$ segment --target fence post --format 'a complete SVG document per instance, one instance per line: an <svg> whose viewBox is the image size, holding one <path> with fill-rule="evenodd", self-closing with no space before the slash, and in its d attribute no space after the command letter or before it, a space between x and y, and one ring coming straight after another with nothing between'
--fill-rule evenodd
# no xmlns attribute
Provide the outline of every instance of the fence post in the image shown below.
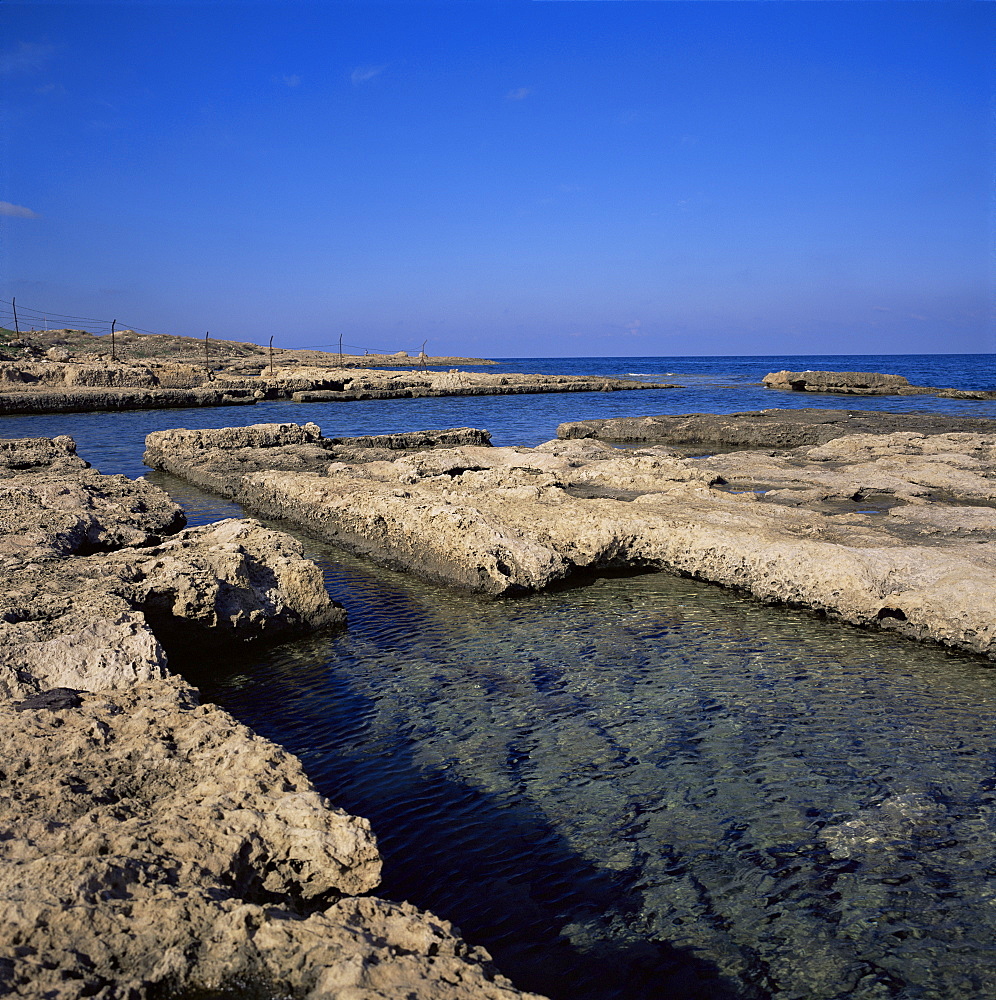
<svg viewBox="0 0 996 1000"><path fill-rule="evenodd" d="M340 332L339 341L339 352L338 350L339 358L339 365L340 369L343 365L342 350L342 335Z"/></svg>
<svg viewBox="0 0 996 1000"><path fill-rule="evenodd" d="M114 361L116 360L115 333L116 318L115 320L112 320L111 328L112 350L111 360Z"/></svg>
<svg viewBox="0 0 996 1000"><path fill-rule="evenodd" d="M12 305L13 315L15 326L15 331L17 336L19 337L19 329L16 311L16 297L12 297Z"/></svg>
<svg viewBox="0 0 996 1000"><path fill-rule="evenodd" d="M269 362L270 372L271 378L274 374L273 359L273 345L272 347L273 336L271 335L269 339Z"/></svg>

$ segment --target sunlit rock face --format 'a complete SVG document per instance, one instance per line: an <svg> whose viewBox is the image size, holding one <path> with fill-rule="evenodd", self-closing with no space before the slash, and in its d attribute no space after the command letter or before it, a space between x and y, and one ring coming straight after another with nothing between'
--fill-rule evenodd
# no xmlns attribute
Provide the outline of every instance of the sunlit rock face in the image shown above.
<svg viewBox="0 0 996 1000"><path fill-rule="evenodd" d="M251 508L302 524L330 541L382 563L461 588L496 596L540 590L585 572L615 569L657 569L686 574L744 590L762 599L808 606L861 625L872 625L990 655L996 650L996 551L992 516L967 507L995 504L996 435L964 432L934 433L900 432L835 436L814 447L684 458L668 446L620 451L598 441L557 441L535 448L437 448L364 461L359 451L332 463L317 441L277 448L246 447L236 451L171 443L168 433L149 436L147 462L222 492Z"/></svg>

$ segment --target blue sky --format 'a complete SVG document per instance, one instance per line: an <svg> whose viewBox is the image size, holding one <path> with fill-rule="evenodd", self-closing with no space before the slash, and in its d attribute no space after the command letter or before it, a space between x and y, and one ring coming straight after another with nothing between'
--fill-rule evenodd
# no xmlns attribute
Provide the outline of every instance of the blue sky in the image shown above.
<svg viewBox="0 0 996 1000"><path fill-rule="evenodd" d="M42 311L116 320L148 330L299 346L344 343L354 347L482 356L983 352L996 350L993 259L994 213L993 59L996 5L985 2L517 2L46 3L0 3L0 83L3 113L0 176L0 298Z"/></svg>

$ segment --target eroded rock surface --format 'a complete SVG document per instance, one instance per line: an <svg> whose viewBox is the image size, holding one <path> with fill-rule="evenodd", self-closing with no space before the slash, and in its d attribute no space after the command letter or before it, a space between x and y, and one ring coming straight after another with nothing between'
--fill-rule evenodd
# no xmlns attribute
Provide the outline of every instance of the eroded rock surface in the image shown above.
<svg viewBox="0 0 996 1000"><path fill-rule="evenodd" d="M69 686L92 691L123 687L167 674L165 648L201 647L292 634L323 625L344 624L346 614L328 598L318 566L303 557L298 543L284 534L267 529L253 521L233 519L184 531L159 545L21 567L0 596L0 696L21 697L50 687Z"/></svg>
<svg viewBox="0 0 996 1000"><path fill-rule="evenodd" d="M878 373L813 371L795 372L784 370L765 375L763 382L766 387L803 391L866 395L899 394L911 394L933 391L912 386L904 376Z"/></svg>
<svg viewBox="0 0 996 1000"><path fill-rule="evenodd" d="M26 563L115 548L149 545L180 529L186 523L182 510L156 487L119 476L102 476L76 455L74 440L64 436L55 438L0 439L0 567L9 572Z"/></svg>
<svg viewBox="0 0 996 1000"><path fill-rule="evenodd" d="M317 794L296 759L214 707L199 704L196 690L168 670L183 665L192 645L199 650L341 622L344 612L328 598L318 566L303 558L298 542L253 521L233 519L159 538L183 523L174 504L150 484L99 475L77 456L71 438L0 441L0 481L23 505L3 526L2 546L10 572L0 610L0 995L49 1000L186 997L214 993L268 997L410 997L428 1000L505 1000L522 995L492 969L487 954L464 943L447 923L409 906L362 896L376 887L382 862L367 821L344 813ZM97 543L113 550L83 555ZM306 447L309 430L294 438Z"/></svg>
<svg viewBox="0 0 996 1000"><path fill-rule="evenodd" d="M136 409L253 404L259 400L291 400L309 402L475 395L632 390L677 387L632 379L597 376L557 376L534 374L422 370L410 371L369 367L374 359L330 364L331 355L311 351L277 367L249 363L243 354L239 364L223 366L217 373L209 361L204 366L157 361L141 364L107 360L86 364L62 358L69 353L56 346L49 361L0 361L0 414ZM421 365L430 360L398 356L384 359L384 364Z"/></svg>
<svg viewBox="0 0 996 1000"><path fill-rule="evenodd" d="M763 599L810 606L861 625L876 625L993 656L996 652L996 547L992 516L974 514L966 505L996 503L996 434L904 434L847 437L807 450L719 455L706 460L683 458L667 447L623 451L592 440L553 441L538 448L443 448L386 460L339 462L293 470L268 466L268 449L241 451L242 476L225 478L226 493L252 508L300 523L338 545L428 578L495 596L542 589L582 572L621 568L664 569L742 589ZM209 482L210 452L174 454L167 436L150 435L149 452L159 469ZM887 504L867 506L871 494L887 497ZM933 516L917 516L927 503Z"/></svg>
<svg viewBox="0 0 996 1000"><path fill-rule="evenodd" d="M146 482L101 475L76 455L74 441L66 438L0 440L0 564L9 576L0 598L0 696L13 697L60 685L94 690L124 686L166 674L163 643L242 641L342 622L344 614L329 598L318 567L304 558L297 541L253 522L233 520L177 533L185 521L181 510L159 489Z"/></svg>
<svg viewBox="0 0 996 1000"><path fill-rule="evenodd" d="M243 727L218 708L197 704L196 693L175 677L116 691L82 695L68 708L27 708L0 700L0 758L5 762L0 812L0 938L0 994L29 998L160 997L200 990L235 990L257 996L482 998L486 1000L523 996L491 969L486 954L463 943L449 925L410 906L355 896L377 886L381 862L368 823L334 808L314 791L295 758Z"/></svg>

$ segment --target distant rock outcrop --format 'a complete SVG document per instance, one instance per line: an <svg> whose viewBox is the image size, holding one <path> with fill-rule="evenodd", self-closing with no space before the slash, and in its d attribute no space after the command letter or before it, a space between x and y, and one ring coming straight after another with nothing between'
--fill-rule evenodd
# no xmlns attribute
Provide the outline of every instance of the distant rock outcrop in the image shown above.
<svg viewBox="0 0 996 1000"><path fill-rule="evenodd" d="M951 398L990 399L996 398L996 390L969 390L947 389L911 385L904 376L878 373L813 371L793 372L784 370L766 375L763 381L766 388L851 395L935 395Z"/></svg>
<svg viewBox="0 0 996 1000"><path fill-rule="evenodd" d="M586 420L563 423L557 429L558 438L566 440L591 438L620 443L640 443L668 445L689 454L748 448L789 448L822 444L839 437L857 433L883 434L898 431L932 434L959 431L991 433L996 423L986 419L930 413L896 413L847 409L773 409L725 414L700 413Z"/></svg>
<svg viewBox="0 0 996 1000"><path fill-rule="evenodd" d="M7 414L236 405L251 405L259 401L292 399L299 402L322 402L471 395L494 395L631 390L676 387L631 379L486 372L376 369L366 365L331 363L334 356L311 352L319 365L285 364L278 367L261 365L250 371L237 364L218 371L210 365L179 364L159 359L140 364L103 360L86 364L75 361L0 361L0 415ZM398 365L410 362L403 353L392 357Z"/></svg>

